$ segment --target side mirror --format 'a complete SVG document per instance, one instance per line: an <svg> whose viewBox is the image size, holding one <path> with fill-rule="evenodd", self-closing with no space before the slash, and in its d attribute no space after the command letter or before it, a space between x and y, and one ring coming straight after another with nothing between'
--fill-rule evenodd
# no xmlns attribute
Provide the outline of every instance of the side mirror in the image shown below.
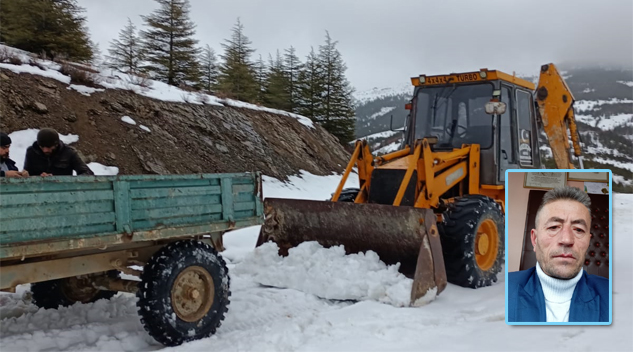
<svg viewBox="0 0 633 352"><path fill-rule="evenodd" d="M491 114L489 115L496 114L500 114L498 115L505 113L507 105L504 102L492 101L485 104L485 110L486 114Z"/></svg>

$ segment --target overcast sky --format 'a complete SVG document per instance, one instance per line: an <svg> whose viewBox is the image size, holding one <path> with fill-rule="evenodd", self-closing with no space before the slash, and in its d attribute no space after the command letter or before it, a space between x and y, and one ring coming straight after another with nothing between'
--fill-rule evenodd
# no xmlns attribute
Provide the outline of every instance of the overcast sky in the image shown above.
<svg viewBox="0 0 633 352"><path fill-rule="evenodd" d="M232 28L239 17L256 52L255 60L260 53L266 59L277 51L294 45L302 61L313 46L315 50L323 43L326 29L337 43L348 68L347 77L358 91L379 87L400 87L410 83L409 78L422 73L431 74L471 71L481 68L497 69L510 73L537 75L540 64L568 62L597 63L633 68L633 0L627 0L525 0L447 1L397 0L191 0L191 19L197 24L197 37L200 47L209 44L218 54L222 52L221 43L230 36ZM129 17L139 28L143 27L142 15L147 15L159 6L154 0L79 0L80 5L85 7L91 38L98 43L103 54L107 53L110 40L115 39Z"/></svg>

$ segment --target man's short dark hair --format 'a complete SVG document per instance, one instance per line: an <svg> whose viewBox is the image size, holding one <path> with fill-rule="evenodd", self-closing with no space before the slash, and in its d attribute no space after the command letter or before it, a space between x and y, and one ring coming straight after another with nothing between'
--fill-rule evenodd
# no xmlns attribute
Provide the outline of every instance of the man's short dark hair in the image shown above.
<svg viewBox="0 0 633 352"><path fill-rule="evenodd" d="M539 218L540 213L544 206L550 203L560 200L567 200L576 201L580 203L586 207L591 214L591 202L590 198L588 194L576 187L565 186L563 187L555 188L545 193L543 197L542 201L536 213L535 222L535 226L538 226Z"/></svg>

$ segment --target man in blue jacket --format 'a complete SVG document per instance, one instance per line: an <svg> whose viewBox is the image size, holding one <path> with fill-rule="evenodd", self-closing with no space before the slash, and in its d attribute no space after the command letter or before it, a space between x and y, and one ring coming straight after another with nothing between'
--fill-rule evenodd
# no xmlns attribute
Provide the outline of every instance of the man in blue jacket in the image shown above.
<svg viewBox="0 0 633 352"><path fill-rule="evenodd" d="M536 267L508 274L508 322L609 322L609 280L602 277L587 274L583 269L585 255L590 243L591 216L590 211L591 202L587 194L578 188L564 187L548 191L544 196L535 218L535 229L531 229L531 239L536 255L537 263Z"/></svg>

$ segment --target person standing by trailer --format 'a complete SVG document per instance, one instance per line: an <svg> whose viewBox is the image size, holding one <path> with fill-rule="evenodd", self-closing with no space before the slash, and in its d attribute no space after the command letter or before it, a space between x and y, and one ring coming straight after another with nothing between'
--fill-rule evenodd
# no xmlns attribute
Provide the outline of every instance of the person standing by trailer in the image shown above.
<svg viewBox="0 0 633 352"><path fill-rule="evenodd" d="M59 138L58 132L53 129L45 128L39 131L37 137L37 141L27 149L25 160L24 168L30 175L39 176L73 175L73 170L79 175L95 175L81 158L75 149L64 144Z"/></svg>
<svg viewBox="0 0 633 352"><path fill-rule="evenodd" d="M9 135L3 132L0 132L0 177L4 177L15 178L25 177L29 176L28 172L24 171L20 172L14 162L9 156L10 148L12 141Z"/></svg>

